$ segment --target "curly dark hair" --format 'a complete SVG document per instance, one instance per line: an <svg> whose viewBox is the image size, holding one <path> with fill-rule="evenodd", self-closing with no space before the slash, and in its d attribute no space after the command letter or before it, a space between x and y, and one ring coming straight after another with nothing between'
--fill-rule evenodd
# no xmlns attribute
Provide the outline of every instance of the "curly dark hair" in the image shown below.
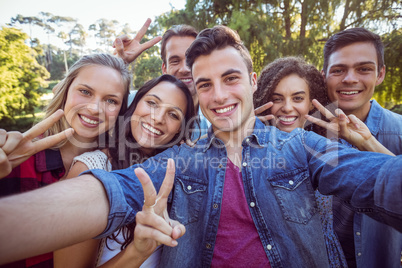
<svg viewBox="0 0 402 268"><path fill-rule="evenodd" d="M307 63L302 57L283 57L285 58L280 58L269 64L262 70L257 82L257 89L254 94L253 101L256 108L263 105L272 100L273 94L277 86L282 79L292 74L296 74L301 78L305 80L309 88L309 94L310 100L317 99L324 107L330 103L327 93L327 89L323 77L316 67ZM314 125L312 130L322 135L324 134L322 129L315 125ZM263 115L267 115L271 113L270 109L261 114ZM309 114L315 113L316 109L314 108Z"/></svg>

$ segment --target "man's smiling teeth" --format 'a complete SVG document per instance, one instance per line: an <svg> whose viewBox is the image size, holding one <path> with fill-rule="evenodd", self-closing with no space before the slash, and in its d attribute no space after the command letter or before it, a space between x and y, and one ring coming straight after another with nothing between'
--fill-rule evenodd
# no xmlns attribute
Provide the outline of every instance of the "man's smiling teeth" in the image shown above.
<svg viewBox="0 0 402 268"><path fill-rule="evenodd" d="M340 94L351 95L360 93L357 91L340 91Z"/></svg>
<svg viewBox="0 0 402 268"><path fill-rule="evenodd" d="M80 115L81 119L87 123L95 125L100 123L99 122L99 121L92 120L84 116L85 115Z"/></svg>
<svg viewBox="0 0 402 268"><path fill-rule="evenodd" d="M185 79L179 79L185 83L191 82L193 80L189 78Z"/></svg>
<svg viewBox="0 0 402 268"><path fill-rule="evenodd" d="M296 117L279 117L279 120L286 122L291 122L296 120L298 118Z"/></svg>
<svg viewBox="0 0 402 268"><path fill-rule="evenodd" d="M235 107L235 105L232 105L225 108L219 109L214 110L216 111L216 113L222 114L220 113L225 113L234 109Z"/></svg>
<svg viewBox="0 0 402 268"><path fill-rule="evenodd" d="M160 135L162 134L161 131L158 130L149 125L150 124L143 123L142 126L151 132L155 134Z"/></svg>

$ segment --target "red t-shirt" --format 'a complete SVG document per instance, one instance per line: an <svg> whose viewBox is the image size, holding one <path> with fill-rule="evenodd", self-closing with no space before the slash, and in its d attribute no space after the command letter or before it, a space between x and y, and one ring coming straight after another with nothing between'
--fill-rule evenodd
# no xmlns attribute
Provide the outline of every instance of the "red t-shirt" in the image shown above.
<svg viewBox="0 0 402 268"><path fill-rule="evenodd" d="M241 173L238 168L228 159L226 170L220 218L211 267L270 267L270 264L262 244L250 213L244 191Z"/></svg>

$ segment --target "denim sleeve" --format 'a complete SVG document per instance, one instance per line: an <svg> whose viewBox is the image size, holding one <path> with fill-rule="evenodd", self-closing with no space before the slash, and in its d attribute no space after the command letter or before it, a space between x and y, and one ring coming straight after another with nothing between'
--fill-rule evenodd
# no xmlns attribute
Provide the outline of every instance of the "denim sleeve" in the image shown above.
<svg viewBox="0 0 402 268"><path fill-rule="evenodd" d="M124 226L126 222L130 222L134 221L135 215L134 211L129 205L124 197L123 190L119 181L116 177L114 173L99 169L94 169L83 172L82 174L91 174L100 181L103 185L105 190L108 197L109 203L110 208L108 218L108 222L106 228L103 232L94 239L102 238L112 234L116 230Z"/></svg>
<svg viewBox="0 0 402 268"><path fill-rule="evenodd" d="M398 231L402 232L402 225L401 221L402 209L402 155L399 156L390 159L383 165L379 171L375 184L374 189L374 198L375 206L383 211L383 219L377 219L388 224L392 226L399 226L395 227Z"/></svg>
<svg viewBox="0 0 402 268"><path fill-rule="evenodd" d="M142 187L137 177L135 176L134 169L140 167L144 169L150 177L153 182L155 189L158 191L163 181L166 171L167 162L168 158L175 158L178 154L177 145L149 159L141 164L134 165L126 169L109 172L103 170L95 169L84 172L81 174L91 174L102 183L108 198L110 208L107 226L103 233L96 237L97 239L111 235L115 231L124 226L135 221L135 214L142 209L144 198Z"/></svg>
<svg viewBox="0 0 402 268"><path fill-rule="evenodd" d="M401 169L393 166L402 161L398 157L394 157L383 154L370 152L363 152L345 146L310 133L306 133L303 137L304 148L307 152L309 169L313 183L322 194L331 195L335 195L351 204L356 211L363 212L374 218L401 230L402 226L402 207L401 203L402 175Z"/></svg>

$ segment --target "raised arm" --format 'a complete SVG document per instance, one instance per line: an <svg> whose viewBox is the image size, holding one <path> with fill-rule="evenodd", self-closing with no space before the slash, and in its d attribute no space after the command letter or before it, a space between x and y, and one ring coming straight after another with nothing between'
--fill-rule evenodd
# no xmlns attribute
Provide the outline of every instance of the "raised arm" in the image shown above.
<svg viewBox="0 0 402 268"><path fill-rule="evenodd" d="M36 141L34 139L45 132L50 127L60 119L64 114L63 110L58 110L52 115L34 126L24 133L16 132L15 131L7 132L3 130L0 130L0 179L3 178L9 174L13 168L19 165L30 157L36 153L51 147L73 135L73 129L68 129L57 134L40 139Z"/></svg>
<svg viewBox="0 0 402 268"><path fill-rule="evenodd" d="M52 251L72 245L97 236L106 228L109 211L109 203L102 183L91 175L84 175L77 178L59 182L50 185L33 191L0 199L0 264L6 263Z"/></svg>
<svg viewBox="0 0 402 268"><path fill-rule="evenodd" d="M306 119L328 130L339 137L345 140L351 144L355 146L362 151L369 151L382 153L391 155L395 155L381 144L371 133L367 126L359 119L353 115L346 116L341 109L335 109L335 116L327 109L316 100L313 100L312 103L330 122L327 122L309 115L306 115Z"/></svg>
<svg viewBox="0 0 402 268"><path fill-rule="evenodd" d="M151 21L148 17L145 23L133 39L131 39L126 35L124 35L117 37L113 44L114 50L113 54L117 54L121 58L128 64L132 63L142 52L157 44L161 39L160 35L146 42L141 44L140 42L144 36L150 25Z"/></svg>

